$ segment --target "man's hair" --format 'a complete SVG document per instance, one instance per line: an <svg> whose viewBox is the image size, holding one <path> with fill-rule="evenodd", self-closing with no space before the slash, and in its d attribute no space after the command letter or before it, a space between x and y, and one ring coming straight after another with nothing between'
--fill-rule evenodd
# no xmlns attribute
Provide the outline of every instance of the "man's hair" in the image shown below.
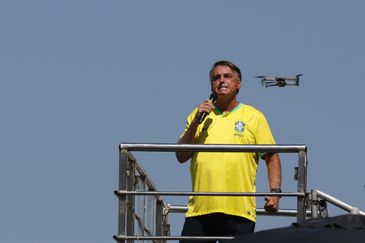
<svg viewBox="0 0 365 243"><path fill-rule="evenodd" d="M219 61L216 61L218 62L214 63L210 71L209 76L211 83L213 80L213 73L214 69L218 66L226 66L230 68L237 73L240 81L242 80L241 73L240 69L233 63L229 61L223 60Z"/></svg>

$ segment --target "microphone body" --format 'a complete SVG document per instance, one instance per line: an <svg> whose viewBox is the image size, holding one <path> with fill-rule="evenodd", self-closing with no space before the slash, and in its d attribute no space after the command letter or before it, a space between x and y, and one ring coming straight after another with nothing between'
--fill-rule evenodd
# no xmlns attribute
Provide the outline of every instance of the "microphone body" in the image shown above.
<svg viewBox="0 0 365 243"><path fill-rule="evenodd" d="M217 101L218 95L218 94L214 92L210 95L209 99L214 105L216 101ZM200 125L204 120L205 118L208 114L207 112L203 112L200 117L199 122Z"/></svg>

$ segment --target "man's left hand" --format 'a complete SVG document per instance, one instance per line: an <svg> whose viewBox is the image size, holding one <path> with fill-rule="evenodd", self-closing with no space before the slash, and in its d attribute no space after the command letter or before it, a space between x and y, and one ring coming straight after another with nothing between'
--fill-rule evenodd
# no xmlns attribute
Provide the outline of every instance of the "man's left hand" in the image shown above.
<svg viewBox="0 0 365 243"><path fill-rule="evenodd" d="M265 197L266 204L265 202L264 208L267 213L276 213L278 211L279 207L279 202L280 198L279 197L275 197L271 196L269 197Z"/></svg>

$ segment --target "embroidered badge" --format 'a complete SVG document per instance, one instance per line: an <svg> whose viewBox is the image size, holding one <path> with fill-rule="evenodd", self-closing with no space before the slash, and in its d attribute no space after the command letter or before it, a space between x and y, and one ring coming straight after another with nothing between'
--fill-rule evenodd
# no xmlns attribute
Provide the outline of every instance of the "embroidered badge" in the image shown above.
<svg viewBox="0 0 365 243"><path fill-rule="evenodd" d="M244 127L245 125L243 121L238 121L236 122L235 123L235 130L238 132L243 132L244 131Z"/></svg>

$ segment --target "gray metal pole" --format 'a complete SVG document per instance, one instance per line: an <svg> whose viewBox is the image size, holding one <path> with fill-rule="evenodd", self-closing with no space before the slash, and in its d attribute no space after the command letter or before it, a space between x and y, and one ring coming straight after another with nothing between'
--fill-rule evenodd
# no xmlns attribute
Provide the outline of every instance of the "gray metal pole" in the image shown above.
<svg viewBox="0 0 365 243"><path fill-rule="evenodd" d="M162 201L158 200L156 200L156 210L155 227L155 232L156 236L163 236L163 205Z"/></svg>
<svg viewBox="0 0 365 243"><path fill-rule="evenodd" d="M295 153L299 151L304 151L308 148L304 145L251 145L229 144L175 144L161 143L147 144L129 143L119 144L120 149L126 149L129 151L139 151L162 152L189 151L196 152L267 152L290 153Z"/></svg>
<svg viewBox="0 0 365 243"><path fill-rule="evenodd" d="M119 189L121 190L125 190L127 189L126 180L127 167L128 155L128 151L124 149L119 151ZM119 198L119 203L118 224L118 235L125 235L126 223L126 195L121 195Z"/></svg>
<svg viewBox="0 0 365 243"><path fill-rule="evenodd" d="M307 169L307 162L306 151L303 150L298 152L298 186L297 191L306 195L306 191L307 175L306 171ZM298 196L297 201L297 212L298 210L297 218L297 222L302 222L306 220L306 207L305 202L306 196Z"/></svg>
<svg viewBox="0 0 365 243"><path fill-rule="evenodd" d="M318 218L319 216L319 204L318 200L317 193L315 190L311 190L311 218Z"/></svg>
<svg viewBox="0 0 365 243"><path fill-rule="evenodd" d="M293 217L293 216L296 217L297 215L297 210L295 209L279 209L278 212L274 213L268 213L262 208L257 208L256 211L256 215L260 215L278 217L276 216ZM187 210L187 206L177 205L168 205L168 209L167 207L169 213L185 213ZM306 213L307 216L311 216L311 211L307 210Z"/></svg>
<svg viewBox="0 0 365 243"><path fill-rule="evenodd" d="M280 193L268 192L201 192L173 191L169 192L155 191L116 191L114 192L117 196L122 195L152 195L181 196L233 196L239 197L242 196L255 196L259 197L270 196L278 196L293 197L297 197L299 196L304 198L305 194L300 192L284 192Z"/></svg>
<svg viewBox="0 0 365 243"><path fill-rule="evenodd" d="M135 199L133 195L127 195L127 213L126 222L127 220L126 228L127 236L131 236L134 235L134 226L135 206ZM135 189L134 184L135 186L135 161L132 161L128 159L127 162L126 178L127 184L127 191L134 191ZM128 242L132 242L134 241L128 240Z"/></svg>

